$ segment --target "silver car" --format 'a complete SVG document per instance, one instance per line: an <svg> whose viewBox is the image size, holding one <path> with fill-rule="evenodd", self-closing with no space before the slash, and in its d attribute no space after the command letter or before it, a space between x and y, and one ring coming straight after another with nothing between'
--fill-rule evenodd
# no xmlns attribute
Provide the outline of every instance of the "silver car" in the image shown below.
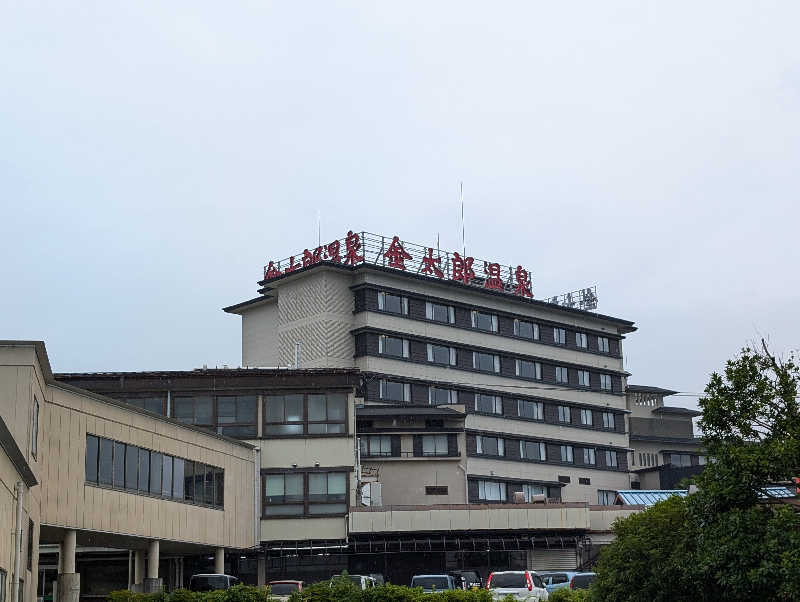
<svg viewBox="0 0 800 602"><path fill-rule="evenodd" d="M549 596L544 583L534 571L521 570L523 571L510 571L494 572L489 575L486 586L495 600L501 600L510 594L516 600L528 602L548 600Z"/></svg>

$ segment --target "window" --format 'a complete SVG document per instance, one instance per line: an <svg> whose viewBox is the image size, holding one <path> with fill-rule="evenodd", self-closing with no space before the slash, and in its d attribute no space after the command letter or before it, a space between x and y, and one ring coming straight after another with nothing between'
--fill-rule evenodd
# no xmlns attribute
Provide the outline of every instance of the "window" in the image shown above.
<svg viewBox="0 0 800 602"><path fill-rule="evenodd" d="M367 457L388 457L392 455L391 435L371 435L360 437L360 451L362 456Z"/></svg>
<svg viewBox="0 0 800 602"><path fill-rule="evenodd" d="M422 435L422 442L423 456L449 456L448 437L446 434L438 434L436 435Z"/></svg>
<svg viewBox="0 0 800 602"><path fill-rule="evenodd" d="M478 483L478 499L484 501L506 501L506 484L494 481L479 480Z"/></svg>
<svg viewBox="0 0 800 602"><path fill-rule="evenodd" d="M411 388L410 383L404 383L382 379L379 382L379 394L381 399L389 400L393 401L410 402L411 398Z"/></svg>
<svg viewBox="0 0 800 602"><path fill-rule="evenodd" d="M454 307L450 306L431 302L426 302L426 319L438 322L453 324L455 323Z"/></svg>
<svg viewBox="0 0 800 602"><path fill-rule="evenodd" d="M516 359L516 375L521 377L541 380L542 374L541 363Z"/></svg>
<svg viewBox="0 0 800 602"><path fill-rule="evenodd" d="M7 572L0 567L0 602L5 602L6 598L7 576Z"/></svg>
<svg viewBox="0 0 800 602"><path fill-rule="evenodd" d="M379 335L379 354L401 358L409 358L409 341L401 338L384 335Z"/></svg>
<svg viewBox="0 0 800 602"><path fill-rule="evenodd" d="M618 463L617 452L613 451L605 451L606 465L609 467L618 467Z"/></svg>
<svg viewBox="0 0 800 602"><path fill-rule="evenodd" d="M600 374L600 388L604 390L612 390L612 384L610 375Z"/></svg>
<svg viewBox="0 0 800 602"><path fill-rule="evenodd" d="M271 395L265 396L265 416L264 435L304 435L304 394L287 394L285 395Z"/></svg>
<svg viewBox="0 0 800 602"><path fill-rule="evenodd" d="M86 482L134 493L152 495L182 501L188 501L223 509L224 479L224 469L179 458L116 441L87 434L86 449Z"/></svg>
<svg viewBox="0 0 800 602"><path fill-rule="evenodd" d="M38 451L38 441L39 419L39 404L37 398L34 396L33 402L32 415L31 445L31 453L34 459L36 458Z"/></svg>
<svg viewBox="0 0 800 602"><path fill-rule="evenodd" d="M598 349L600 352L609 353L609 340L607 337L603 337L597 336L598 345Z"/></svg>
<svg viewBox="0 0 800 602"><path fill-rule="evenodd" d="M542 495L547 495L547 491L546 487L540 485L528 484L526 483L522 485L522 491L526 503L530 503L533 496Z"/></svg>
<svg viewBox="0 0 800 602"><path fill-rule="evenodd" d="M573 463L573 447L568 445L560 445L560 454L561 462L569 463Z"/></svg>
<svg viewBox="0 0 800 602"><path fill-rule="evenodd" d="M500 373L500 359L499 355L480 352L473 352L473 368L480 371Z"/></svg>
<svg viewBox="0 0 800 602"><path fill-rule="evenodd" d="M614 413L610 412L603 412L602 415L603 423L603 427L607 429L611 429L611 430L615 429L615 417Z"/></svg>
<svg viewBox="0 0 800 602"><path fill-rule="evenodd" d="M584 485L589 485L592 483L591 482L590 478L583 477L579 477L579 484Z"/></svg>
<svg viewBox="0 0 800 602"><path fill-rule="evenodd" d="M429 404L433 405L450 404L458 403L458 392L455 390L431 386L429 389Z"/></svg>
<svg viewBox="0 0 800 602"><path fill-rule="evenodd" d="M545 444L541 442L520 441L520 454L523 459L530 460L535 460L542 461L546 460L546 453Z"/></svg>
<svg viewBox="0 0 800 602"><path fill-rule="evenodd" d="M216 397L217 411L217 433L228 436L246 438L257 438L257 397L253 395L242 396L220 396Z"/></svg>
<svg viewBox="0 0 800 602"><path fill-rule="evenodd" d="M493 414L503 414L502 405L502 397L482 394L475 394L475 411L477 412Z"/></svg>
<svg viewBox="0 0 800 602"><path fill-rule="evenodd" d="M676 467L684 467L691 466L691 456L688 454L670 454L670 462L671 466Z"/></svg>
<svg viewBox="0 0 800 602"><path fill-rule="evenodd" d="M559 422L566 423L571 423L571 416L570 407L562 405L558 407Z"/></svg>
<svg viewBox="0 0 800 602"><path fill-rule="evenodd" d="M173 417L178 421L203 427L212 427L214 422L213 417L213 400L211 396L199 395L201 396L175 396L172 400L172 409Z"/></svg>
<svg viewBox="0 0 800 602"><path fill-rule="evenodd" d="M588 387L590 386L590 380L589 371L583 370L577 370L578 384L579 386Z"/></svg>
<svg viewBox="0 0 800 602"><path fill-rule="evenodd" d="M124 402L141 409L162 415L166 415L165 408L165 398L153 396L142 396L144 397L120 398Z"/></svg>
<svg viewBox="0 0 800 602"><path fill-rule="evenodd" d="M544 416L543 407L543 403L539 402L522 400L517 400L518 417L522 417L537 420L543 420Z"/></svg>
<svg viewBox="0 0 800 602"><path fill-rule="evenodd" d="M498 328L498 319L496 315L473 310L471 314L472 327L481 330L492 332L497 332Z"/></svg>
<svg viewBox="0 0 800 602"><path fill-rule="evenodd" d="M427 344L427 358L429 362L440 364L456 366L456 349L444 345L430 344Z"/></svg>
<svg viewBox="0 0 800 602"><path fill-rule="evenodd" d="M566 344L566 333L565 329L561 328L553 328L554 344L559 344L563 345Z"/></svg>
<svg viewBox="0 0 800 602"><path fill-rule="evenodd" d="M570 476L563 475L559 475L557 480L561 483L570 484L571 480Z"/></svg>
<svg viewBox="0 0 800 602"><path fill-rule="evenodd" d="M378 309L381 311L406 315L408 314L408 298L390 293L384 292L378 292Z"/></svg>
<svg viewBox="0 0 800 602"><path fill-rule="evenodd" d="M448 495L448 486L425 486L425 495Z"/></svg>
<svg viewBox="0 0 800 602"><path fill-rule="evenodd" d="M565 367L558 367L558 365L555 369L555 381L558 383L568 384L569 380L568 375L568 369Z"/></svg>
<svg viewBox="0 0 800 602"><path fill-rule="evenodd" d="M477 454L481 455L500 456L504 456L504 440L501 438L478 435L476 438Z"/></svg>
<svg viewBox="0 0 800 602"><path fill-rule="evenodd" d="M27 536L27 546L26 550L27 554L27 568L30 572L32 569L33 561L34 535L34 525L33 521L29 519L28 531Z"/></svg>
<svg viewBox="0 0 800 602"><path fill-rule="evenodd" d="M347 474L343 472L311 472L296 474L264 474L264 501L262 513L264 517L342 514L346 511L347 489Z"/></svg>
<svg viewBox="0 0 800 602"><path fill-rule="evenodd" d="M346 433L347 403L347 393L325 393L321 394L307 394L308 412L308 424L307 429L309 434L341 434Z"/></svg>
<svg viewBox="0 0 800 602"><path fill-rule="evenodd" d="M580 409L580 422L582 425L591 426L593 423L592 414L592 410L588 409Z"/></svg>
<svg viewBox="0 0 800 602"><path fill-rule="evenodd" d="M534 340L539 340L539 329L538 324L516 319L514 321L514 335L524 338Z"/></svg>
<svg viewBox="0 0 800 602"><path fill-rule="evenodd" d="M702 466L707 464L707 458L705 455L701 455L699 456L698 457L698 464Z"/></svg>
<svg viewBox="0 0 800 602"><path fill-rule="evenodd" d="M616 497L616 492L607 490L598 490L598 505L602 505L607 506L613 505Z"/></svg>
<svg viewBox="0 0 800 602"><path fill-rule="evenodd" d="M591 448L584 448L583 452L584 460L584 464L589 465L596 465L596 460L595 449Z"/></svg>
<svg viewBox="0 0 800 602"><path fill-rule="evenodd" d="M588 344L588 339L585 333L576 332L576 346L579 348L587 348Z"/></svg>

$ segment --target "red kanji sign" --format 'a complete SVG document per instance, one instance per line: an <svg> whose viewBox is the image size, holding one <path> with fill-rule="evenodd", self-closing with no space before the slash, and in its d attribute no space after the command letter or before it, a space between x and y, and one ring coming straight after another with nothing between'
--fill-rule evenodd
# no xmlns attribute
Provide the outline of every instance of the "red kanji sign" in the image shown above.
<svg viewBox="0 0 800 602"><path fill-rule="evenodd" d="M469 284L471 280L475 278L475 274L472 267L474 259L473 257L467 257L463 258L456 252L454 252L453 263L453 271L452 278L453 280L462 281L466 284Z"/></svg>
<svg viewBox="0 0 800 602"><path fill-rule="evenodd" d="M349 231L345 240L346 250L346 255L344 263L347 264L354 265L359 262L364 261L364 257L357 254L362 246L358 234Z"/></svg>
<svg viewBox="0 0 800 602"><path fill-rule="evenodd" d="M484 288L504 290L503 282L500 276L500 271L501 269L499 263L488 263L484 262L484 271L487 276L484 283Z"/></svg>
<svg viewBox="0 0 800 602"><path fill-rule="evenodd" d="M267 267L265 274L265 279L267 280L275 278L281 275L281 271L275 266L273 261L270 261Z"/></svg>
<svg viewBox="0 0 800 602"><path fill-rule="evenodd" d="M292 272L301 267L301 263L295 263L294 260L294 256L290 256L290 264L284 271L285 274L288 274Z"/></svg>
<svg viewBox="0 0 800 602"><path fill-rule="evenodd" d="M404 270L406 269L404 263L405 260L411 260L412 256L406 252L399 240L399 236L394 236L389 248L383 255L389 259L388 266L394 268Z"/></svg>
<svg viewBox="0 0 800 602"><path fill-rule="evenodd" d="M515 271L515 275L516 285L513 291L515 294L528 297L532 297L531 285L531 281L529 272L518 265Z"/></svg>
<svg viewBox="0 0 800 602"><path fill-rule="evenodd" d="M433 257L433 248L427 248L427 255L422 257L422 262L421 273L432 274L439 278L443 278L444 274L440 268L441 261L441 257Z"/></svg>
<svg viewBox="0 0 800 602"><path fill-rule="evenodd" d="M340 243L337 239L325 246L326 258L336 263L341 263L340 247Z"/></svg>
<svg viewBox="0 0 800 602"><path fill-rule="evenodd" d="M302 259L302 263L303 267L307 267L314 264L318 263L322 261L322 256L323 248L321 246L316 248L312 253L307 249L304 250Z"/></svg>

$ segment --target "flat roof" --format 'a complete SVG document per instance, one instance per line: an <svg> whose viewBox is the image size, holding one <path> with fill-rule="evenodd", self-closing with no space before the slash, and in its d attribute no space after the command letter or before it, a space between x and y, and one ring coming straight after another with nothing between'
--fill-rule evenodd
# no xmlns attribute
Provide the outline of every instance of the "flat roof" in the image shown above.
<svg viewBox="0 0 800 602"><path fill-rule="evenodd" d="M494 290L477 287L469 287L454 280L442 279L432 279L427 276L371 264L360 264L353 266L328 262L319 262L306 267L297 269L287 274L283 274L268 281L263 280L257 283L264 288L259 290L262 296L245 301L223 308L225 312L235 314L265 302L270 297L266 293L271 289L267 284L271 285L308 272L319 267L354 272L361 270L374 271L417 280L429 283L454 287L465 292L473 292L507 300L511 303L533 305L543 309L578 316L589 317L597 320L610 322L620 326L623 333L633 332L637 329L632 321L594 312L560 305L537 299L522 297Z"/></svg>
<svg viewBox="0 0 800 602"><path fill-rule="evenodd" d="M669 414L689 416L696 417L702 415L702 412L686 408L671 406L662 406L653 409L651 413Z"/></svg>
<svg viewBox="0 0 800 602"><path fill-rule="evenodd" d="M642 385L628 384L625 391L632 392L653 393L662 395L667 396L673 395L679 392L671 390L653 386Z"/></svg>

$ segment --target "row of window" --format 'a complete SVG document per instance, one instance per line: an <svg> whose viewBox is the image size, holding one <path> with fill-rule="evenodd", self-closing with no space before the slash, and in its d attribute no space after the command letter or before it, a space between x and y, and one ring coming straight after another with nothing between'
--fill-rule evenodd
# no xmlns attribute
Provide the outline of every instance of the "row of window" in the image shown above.
<svg viewBox="0 0 800 602"><path fill-rule="evenodd" d="M462 350L442 344L426 343L427 361L436 364L450 366L456 366L459 353L471 354L471 363L472 369L484 372L495 373L501 373L501 356L495 353ZM410 359L410 340L388 335L378 335L378 354L394 358ZM542 380L542 362L515 359L515 375L519 377L536 380ZM555 383L570 385L569 368L562 366L555 366ZM581 387L591 388L590 372L586 370L577 370L577 381L571 384ZM610 374L599 374L599 386L601 390L612 391L612 379Z"/></svg>
<svg viewBox="0 0 800 602"><path fill-rule="evenodd" d="M310 472L304 473L263 474L263 517L298 516L312 516L338 514L344 514L347 510L347 484L348 480L346 472Z"/></svg>
<svg viewBox="0 0 800 602"><path fill-rule="evenodd" d="M409 315L409 302L408 297L382 291L378 293L378 309L385 312L403 315ZM425 309L426 320L447 324L455 324L455 306L427 301ZM472 328L487 332L498 333L498 314L476 310L472 310L470 314ZM537 323L530 321L514 319L513 331L515 336L535 341L540 341L540 329ZM553 328L553 343L559 345L566 345L567 330L563 328ZM588 334L584 332L575 332L575 346L582 349L588 349ZM609 338L597 335L591 335L596 336L598 352L609 353Z"/></svg>
<svg viewBox="0 0 800 602"><path fill-rule="evenodd" d="M179 501L190 502L220 508L224 507L224 469L105 438L87 434L85 464L85 477L87 482L110 487L133 493L153 495Z"/></svg>
<svg viewBox="0 0 800 602"><path fill-rule="evenodd" d="M347 395L343 393L300 393L264 395L263 435L268 436L347 433ZM258 404L257 395L229 395L223 396L201 395L178 395L171 396L171 414L177 421L213 430L219 434L240 438L256 438L258 434L257 422ZM165 398L151 396L126 398L126 403L161 414L165 414Z"/></svg>
<svg viewBox="0 0 800 602"><path fill-rule="evenodd" d="M400 436L383 434L384 435L364 435L359 438L360 453L362 457L392 457L398 455L398 449L393 449L392 438ZM449 437L447 434L431 434L417 436L421 441L421 455L424 457L448 456L452 455L450 450ZM415 451L415 456L418 455Z"/></svg>
<svg viewBox="0 0 800 602"><path fill-rule="evenodd" d="M411 402L411 384L384 379L380 379L379 384L379 395L381 400L392 401ZM498 395L474 394L474 411L486 414L503 415L503 404L502 397ZM579 424L585 426L595 426L592 409L578 409L578 421L573 421L573 408L565 405L558 405L558 422L565 424ZM516 399L518 417L534 420L544 420L544 402ZM457 390L431 386L428 389L428 401L431 405L452 404L458 403L459 396ZM606 411L601 413L602 428L610 430L616 430L616 415L612 412Z"/></svg>
<svg viewBox="0 0 800 602"><path fill-rule="evenodd" d="M477 489L478 501L487 502L508 502L508 491L509 484L505 482L481 479L477 481ZM523 492L524 502L529 503L533 496L542 495L547 495L547 487L535 484L525 483L514 488ZM613 505L616 497L617 492L608 490L598 490L597 492L599 505ZM582 479L588 484L589 479Z"/></svg>
<svg viewBox="0 0 800 602"><path fill-rule="evenodd" d="M505 440L500 437L478 435L475 437L476 443L476 454L497 457L505 457ZM527 460L548 461L545 442L525 441L521 440L519 444L521 458ZM560 445L558 461L569 464L574 463L574 449L572 445ZM592 448L581 448L583 455L583 465L596 465L596 450ZM618 452L610 450L605 450L605 466L613 468L618 467Z"/></svg>

